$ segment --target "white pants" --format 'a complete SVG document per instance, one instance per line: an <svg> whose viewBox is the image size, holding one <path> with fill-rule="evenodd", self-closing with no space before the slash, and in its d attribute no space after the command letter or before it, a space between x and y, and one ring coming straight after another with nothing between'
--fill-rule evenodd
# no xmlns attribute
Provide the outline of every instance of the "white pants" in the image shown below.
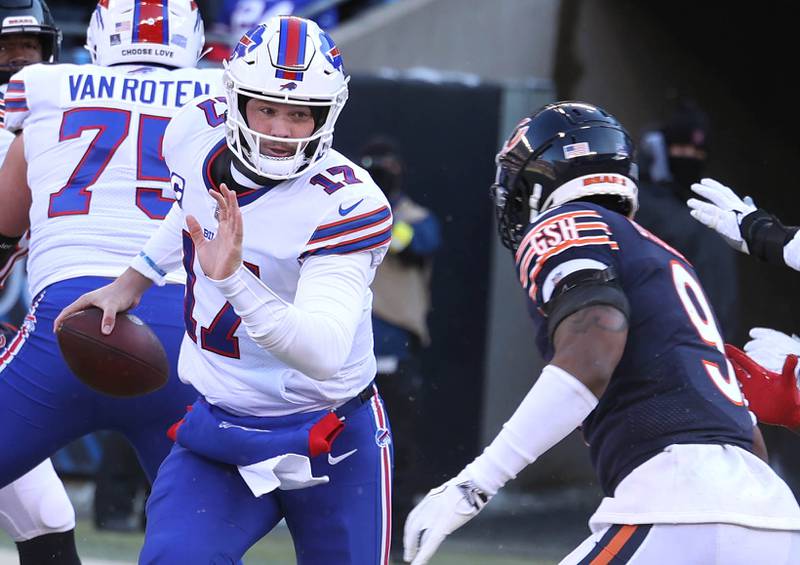
<svg viewBox="0 0 800 565"><path fill-rule="evenodd" d="M50 533L65 532L75 528L75 513L61 481L58 477L49 458L23 476L0 490L0 527L8 533L15 542L26 541L38 536Z"/></svg>
<svg viewBox="0 0 800 565"><path fill-rule="evenodd" d="M594 563L610 564L657 565L671 564L690 565L753 565L757 564L788 565L800 563L800 531L764 530L729 524L712 524L668 524L613 526L603 529L592 535L561 561L559 565L580 565Z"/></svg>

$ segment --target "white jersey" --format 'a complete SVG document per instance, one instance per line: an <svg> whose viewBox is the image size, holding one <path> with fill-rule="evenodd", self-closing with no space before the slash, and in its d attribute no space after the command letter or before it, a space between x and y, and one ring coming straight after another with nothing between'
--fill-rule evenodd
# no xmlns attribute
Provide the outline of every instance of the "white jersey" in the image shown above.
<svg viewBox="0 0 800 565"><path fill-rule="evenodd" d="M5 129L5 97L8 84L2 84L0 87L0 130ZM2 142L5 149L2 156L4 160L4 158L8 148L10 142L8 137L4 135L0 135L0 142Z"/></svg>
<svg viewBox="0 0 800 565"><path fill-rule="evenodd" d="M3 162L7 153L11 143L14 139L15 135L4 128L5 104L5 95L7 87L7 83L0 86L0 165Z"/></svg>
<svg viewBox="0 0 800 565"><path fill-rule="evenodd" d="M29 284L34 295L54 282L81 276L119 276L158 226L172 205L172 198L162 192L169 187L169 173L162 156L163 135L170 118L178 108L197 96L222 92L221 69L185 69L171 70L147 66L100 67L93 65L52 65L38 64L26 67L12 77L5 98L5 124L10 131L24 130L28 181L32 195L30 218ZM170 280L181 283L183 274L175 273Z"/></svg>
<svg viewBox="0 0 800 565"><path fill-rule="evenodd" d="M212 403L235 412L261 416L280 415L328 408L358 394L374 377L376 371L371 326L371 291L365 292L352 348L342 368L330 380L315 380L284 363L253 341L220 291L202 274L183 220L184 266L187 272L186 335L181 349L178 369L181 380L191 384ZM333 149L299 178L284 181L269 189L260 189L238 195L244 224L243 261L275 294L288 303L293 303L303 262L320 256L361 252L373 254L372 264L377 267L390 243L392 217L388 201L366 172ZM210 240L216 230L215 202L206 191L216 188L210 174L216 159L225 159L226 149L223 124L226 107L220 98L193 102L175 116L165 135L164 153L183 214L195 216Z"/></svg>

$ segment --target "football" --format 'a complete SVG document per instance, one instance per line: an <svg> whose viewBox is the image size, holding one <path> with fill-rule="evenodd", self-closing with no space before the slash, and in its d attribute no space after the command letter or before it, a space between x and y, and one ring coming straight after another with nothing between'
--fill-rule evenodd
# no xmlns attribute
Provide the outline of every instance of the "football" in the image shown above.
<svg viewBox="0 0 800 565"><path fill-rule="evenodd" d="M135 315L123 313L118 314L113 331L107 336L100 333L102 310L94 307L67 317L57 331L57 339L62 356L73 373L89 387L99 392L116 397L130 397L146 394L157 390L167 382L169 371L169 364L162 344L153 331Z"/></svg>

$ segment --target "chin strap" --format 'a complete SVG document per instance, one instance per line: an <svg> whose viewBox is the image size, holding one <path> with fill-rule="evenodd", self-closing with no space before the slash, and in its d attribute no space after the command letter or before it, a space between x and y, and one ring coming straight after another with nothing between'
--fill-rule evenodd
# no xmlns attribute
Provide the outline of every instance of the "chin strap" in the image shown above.
<svg viewBox="0 0 800 565"><path fill-rule="evenodd" d="M240 170L236 165L237 162L234 158L231 162L227 175L225 175L227 182L231 182L228 187L236 192L241 192L256 189L270 188L281 182L258 176L248 170L244 171Z"/></svg>

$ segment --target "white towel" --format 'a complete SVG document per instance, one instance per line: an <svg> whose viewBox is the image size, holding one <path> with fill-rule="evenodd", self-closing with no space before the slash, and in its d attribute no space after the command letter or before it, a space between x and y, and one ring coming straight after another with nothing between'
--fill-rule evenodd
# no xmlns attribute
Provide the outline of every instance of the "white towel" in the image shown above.
<svg viewBox="0 0 800 565"><path fill-rule="evenodd" d="M287 453L257 463L245 466L238 466L239 473L254 495L258 497L278 489L285 490L293 490L311 487L329 482L329 476L314 477L312 472L309 458L301 454Z"/></svg>

